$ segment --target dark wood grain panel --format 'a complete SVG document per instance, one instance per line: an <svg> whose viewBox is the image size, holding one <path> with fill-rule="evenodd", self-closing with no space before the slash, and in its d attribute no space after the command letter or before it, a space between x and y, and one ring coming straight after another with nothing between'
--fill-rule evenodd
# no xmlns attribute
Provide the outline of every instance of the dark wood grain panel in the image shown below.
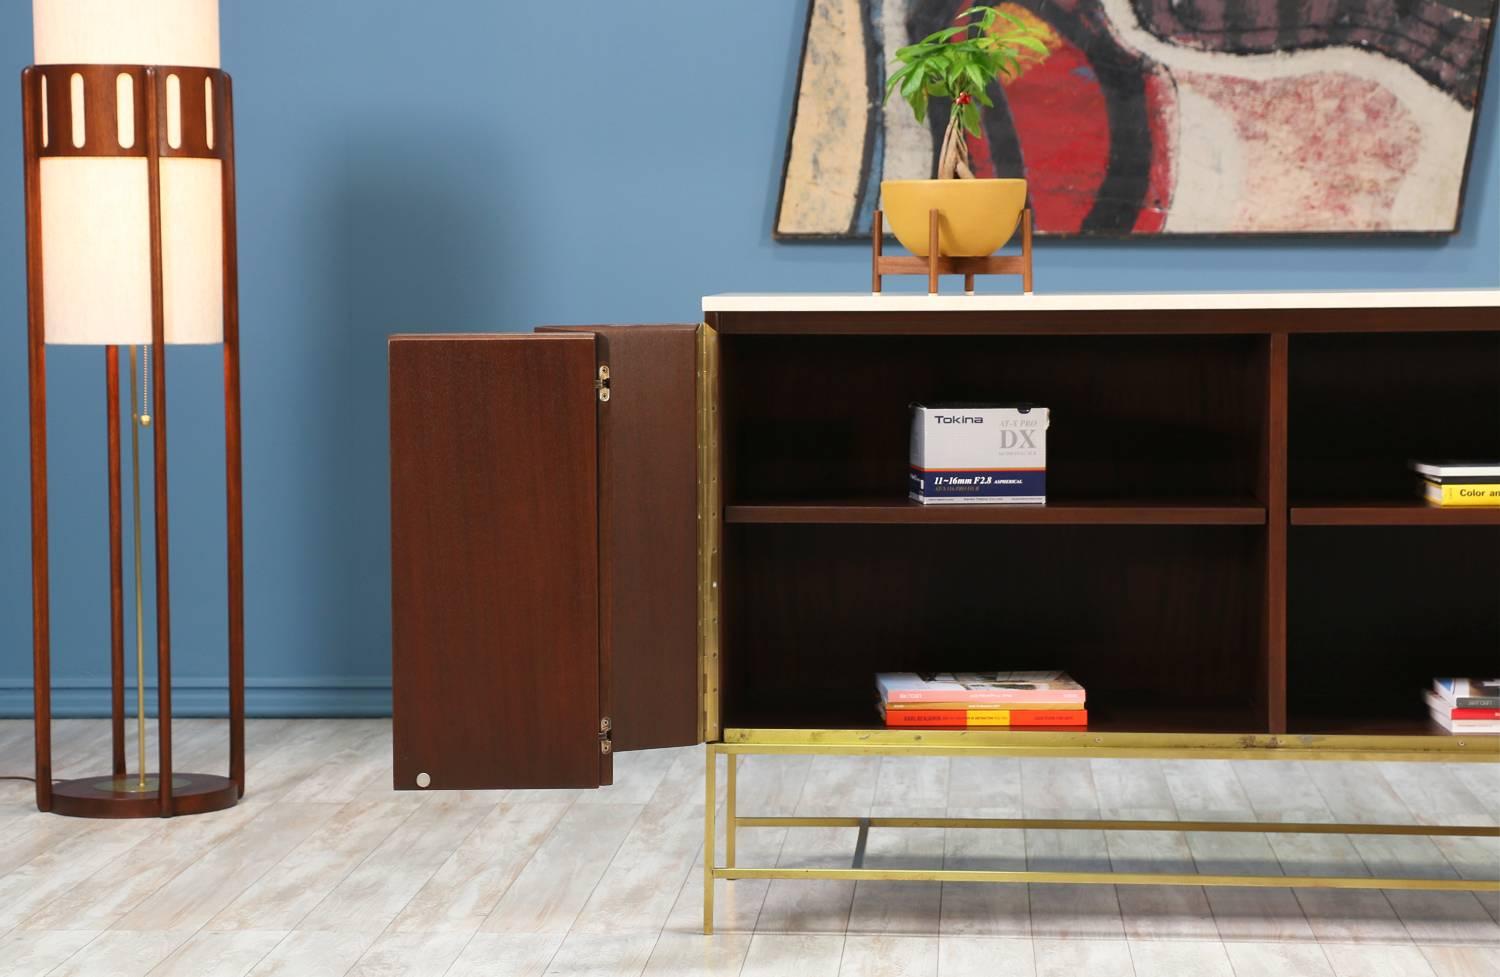
<svg viewBox="0 0 1500 977"><path fill-rule="evenodd" d="M1500 525L1500 507L1442 507L1430 505L1421 499L1404 502L1352 502L1323 505L1302 505L1291 509L1291 524L1313 526L1461 526Z"/></svg>
<svg viewBox="0 0 1500 977"><path fill-rule="evenodd" d="M593 335L396 337L390 343L394 728L395 786L412 789L420 772L430 775L432 788L587 787L606 779L598 744L600 655L596 438L595 341Z"/></svg>
<svg viewBox="0 0 1500 977"><path fill-rule="evenodd" d="M906 498L911 402L1031 402L1051 409L1048 437L1048 499L1058 503L1128 503L1134 500L1240 501L1260 495L1265 389L1262 336L1169 337L933 336L725 336L721 344L727 499L732 506L770 500L816 502L847 497Z"/></svg>
<svg viewBox="0 0 1500 977"><path fill-rule="evenodd" d="M1260 494L1266 504L1267 517L1262 559L1263 574L1261 646L1263 683L1257 686L1264 694L1259 705L1265 712L1270 733L1286 732L1286 684L1287 680L1286 599L1288 506L1287 484L1288 382L1289 339L1284 333L1267 336L1265 352L1265 381L1266 397Z"/></svg>
<svg viewBox="0 0 1500 977"><path fill-rule="evenodd" d="M725 527L724 726L750 726L782 712L785 724L819 725L817 713L874 721L875 672L1065 668L1088 688L1091 710L1140 717L1143 730L1178 728L1174 716L1220 711L1231 728L1266 733L1260 660L1260 527L735 525Z"/></svg>
<svg viewBox="0 0 1500 977"><path fill-rule="evenodd" d="M1292 730L1308 730L1316 723L1333 730L1346 726L1426 725L1427 711L1421 695L1436 676L1483 676L1493 674L1500 663L1500 525L1440 526L1293 527L1290 537L1288 592L1289 715Z"/></svg>
<svg viewBox="0 0 1500 977"><path fill-rule="evenodd" d="M1128 503L1098 504L1067 502L1038 505L961 505L923 504L908 500L881 500L861 499L798 503L760 503L727 506L725 513L726 523L929 525L1260 525L1266 523L1266 508L1248 501L1237 504L1132 501Z"/></svg>
<svg viewBox="0 0 1500 977"><path fill-rule="evenodd" d="M1293 506L1312 499L1319 503L1384 501L1399 504L1419 499L1420 480L1409 467L1411 459L1500 459L1500 319L1488 333L1421 332L1372 336L1296 336L1291 342L1289 395L1293 422L1290 432L1289 490ZM1447 325L1447 317L1436 317L1432 324Z"/></svg>
<svg viewBox="0 0 1500 977"><path fill-rule="evenodd" d="M601 551L612 586L602 597L613 666L608 689L615 751L687 745L699 742L697 578L696 324L542 327L541 333L587 333L599 337L599 361L610 366L611 399L600 407L599 463L610 475L600 484Z"/></svg>

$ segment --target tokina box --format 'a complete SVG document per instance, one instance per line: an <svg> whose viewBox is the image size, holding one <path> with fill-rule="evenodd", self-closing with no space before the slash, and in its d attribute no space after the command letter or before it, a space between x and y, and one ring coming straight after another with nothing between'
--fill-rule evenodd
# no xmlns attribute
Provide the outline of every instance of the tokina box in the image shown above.
<svg viewBox="0 0 1500 977"><path fill-rule="evenodd" d="M909 498L925 504L1003 503L1018 504L1045 504L1046 435L1049 424L1049 409L1028 405L913 404L910 449Z"/></svg>

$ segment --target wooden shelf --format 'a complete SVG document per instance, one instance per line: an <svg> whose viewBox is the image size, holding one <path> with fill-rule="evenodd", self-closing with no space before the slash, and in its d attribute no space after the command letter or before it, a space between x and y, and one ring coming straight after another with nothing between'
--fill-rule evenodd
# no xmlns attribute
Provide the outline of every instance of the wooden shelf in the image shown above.
<svg viewBox="0 0 1500 977"><path fill-rule="evenodd" d="M1425 715L1348 716L1316 717L1299 716L1295 712L1289 717L1288 732L1298 734L1381 736L1428 736L1464 739L1474 737L1495 737L1500 735L1493 733L1452 733Z"/></svg>
<svg viewBox="0 0 1500 977"><path fill-rule="evenodd" d="M850 499L819 501L777 502L729 505L726 509L725 522L740 524L888 524L911 525L934 524L965 525L1263 525L1266 521L1266 508L1253 502L1133 501L1106 502L1092 501L1053 502L1043 505L984 504L923 504L903 499Z"/></svg>
<svg viewBox="0 0 1500 977"><path fill-rule="evenodd" d="M1090 704L1088 726L1018 727L989 727L1001 731L1028 732L1163 733L1267 733L1264 717L1248 704L1235 702L1182 704L1172 703L1130 707ZM834 697L819 701L793 698L777 703L752 703L732 709L724 715L725 728L883 730L887 728L876 713L872 680L869 700Z"/></svg>
<svg viewBox="0 0 1500 977"><path fill-rule="evenodd" d="M1431 506L1420 500L1392 501L1349 502L1291 506L1289 519L1293 525L1314 526L1451 526L1500 525L1500 507L1443 507Z"/></svg>

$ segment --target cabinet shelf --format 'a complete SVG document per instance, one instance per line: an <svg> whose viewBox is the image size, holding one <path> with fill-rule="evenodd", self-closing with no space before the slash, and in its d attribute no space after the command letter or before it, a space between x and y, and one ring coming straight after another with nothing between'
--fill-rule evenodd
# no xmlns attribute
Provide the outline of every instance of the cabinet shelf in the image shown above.
<svg viewBox="0 0 1500 977"><path fill-rule="evenodd" d="M1500 525L1500 507L1436 507L1419 500L1396 501L1362 501L1321 504L1294 505L1289 512L1292 525L1313 526L1459 526Z"/></svg>
<svg viewBox="0 0 1500 977"><path fill-rule="evenodd" d="M726 508L725 521L734 524L1050 525L1263 525L1266 521L1266 508L1251 501L1136 500L1051 502L1045 505L963 505L923 504L904 499L855 499L734 504Z"/></svg>

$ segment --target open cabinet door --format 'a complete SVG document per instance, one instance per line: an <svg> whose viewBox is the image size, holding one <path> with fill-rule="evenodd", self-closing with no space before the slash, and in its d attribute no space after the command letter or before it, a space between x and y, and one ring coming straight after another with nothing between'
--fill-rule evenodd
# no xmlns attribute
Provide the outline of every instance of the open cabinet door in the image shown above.
<svg viewBox="0 0 1500 977"><path fill-rule="evenodd" d="M396 789L463 789L593 787L611 782L611 747L600 726L607 716L601 685L608 673L609 644L600 620L598 420L601 403L595 384L599 363L593 334L405 336L390 341L394 782Z"/></svg>
<svg viewBox="0 0 1500 977"><path fill-rule="evenodd" d="M610 670L603 685L615 752L697 744L703 741L704 701L700 641L699 366L703 327L692 324L543 327L539 334L595 336L599 361L610 367L610 399L599 409L599 547L601 559L601 631L610 646Z"/></svg>

